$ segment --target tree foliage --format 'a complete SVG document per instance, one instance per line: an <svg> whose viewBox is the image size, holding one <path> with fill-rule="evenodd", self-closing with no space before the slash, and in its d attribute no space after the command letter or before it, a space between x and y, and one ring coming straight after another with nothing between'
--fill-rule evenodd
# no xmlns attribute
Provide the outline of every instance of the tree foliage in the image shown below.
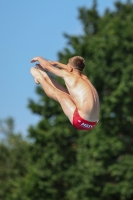
<svg viewBox="0 0 133 200"><path fill-rule="evenodd" d="M86 61L86 67L85 72L97 89L99 94L101 107L100 120L98 126L91 132L78 131L73 128L62 112L60 106L55 102L47 98L43 93L41 88L36 89L40 97L40 103L30 102L29 106L35 112L41 115L42 119L36 127L31 127L29 131L31 137L35 139L33 150L37 171L30 175L32 176L36 175L37 181L34 182L34 186L31 191L35 188L36 195L29 193L33 199L40 198L40 200L44 198L49 199L62 199L67 200L69 199L78 200L82 199L87 200L112 200L116 199L125 200L129 200L133 199L133 138L132 134L133 126L133 108L132 104L133 100L133 12L133 6L131 2L124 3L116 2L115 7L115 11L106 10L103 16L99 15L96 9L96 1L91 9L83 7L79 9L79 19L83 26L83 34L76 36L65 35L69 44L63 51L58 54L61 62L67 63L68 58L75 55L80 55L84 57Z"/></svg>
<svg viewBox="0 0 133 200"><path fill-rule="evenodd" d="M0 199L5 200L9 200L14 199L15 196L16 198L16 191L18 191L20 185L21 179L23 179L28 171L28 168L30 161L29 143L25 140L22 137L20 133L15 133L14 127L14 122L13 118L10 117L5 120L0 120L0 134L1 138L0 145Z"/></svg>
<svg viewBox="0 0 133 200"><path fill-rule="evenodd" d="M32 195L32 199L40 198L40 200L44 198L49 199L62 199L67 200L69 199L78 200L82 199L87 200L112 200L116 199L125 200L133 200L133 138L132 134L133 126L133 108L132 104L133 100L133 12L133 5L129 1L125 4L118 2L115 3L115 11L106 10L103 16L100 16L97 10L96 1L90 10L84 7L79 8L79 19L83 26L83 34L76 36L65 35L68 42L67 47L61 52L59 52L59 61L66 63L69 58L75 55L80 55L84 57L86 61L86 67L85 72L88 76L98 91L101 105L100 120L98 125L92 132L78 131L73 128L62 112L60 106L55 102L47 98L43 93L41 87L37 88L37 92L40 96L40 103L32 101L28 104L32 111L43 116L37 127L31 127L29 131L31 137L35 139L33 147L34 157L37 171L36 177L38 181L35 181L34 189L36 188L37 193ZM34 173L30 175L35 176Z"/></svg>

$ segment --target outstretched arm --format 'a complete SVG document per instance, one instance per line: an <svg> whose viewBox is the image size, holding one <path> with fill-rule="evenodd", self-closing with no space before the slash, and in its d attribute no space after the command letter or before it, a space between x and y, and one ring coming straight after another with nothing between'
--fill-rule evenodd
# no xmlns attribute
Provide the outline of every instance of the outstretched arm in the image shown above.
<svg viewBox="0 0 133 200"><path fill-rule="evenodd" d="M66 69L65 70L67 69L67 65L65 64L59 63L61 62L53 61L48 61L49 63L58 67L62 69Z"/></svg>
<svg viewBox="0 0 133 200"><path fill-rule="evenodd" d="M64 78L66 74L66 71L64 70L59 69L53 66L52 65L51 63L41 57L35 57L31 60L32 64L33 62L37 62L38 61L42 67L44 69L56 75L57 76Z"/></svg>

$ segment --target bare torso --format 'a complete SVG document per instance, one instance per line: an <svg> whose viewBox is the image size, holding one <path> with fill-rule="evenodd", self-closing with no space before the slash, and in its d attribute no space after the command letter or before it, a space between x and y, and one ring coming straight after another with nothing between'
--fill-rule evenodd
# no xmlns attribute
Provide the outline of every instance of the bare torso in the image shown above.
<svg viewBox="0 0 133 200"><path fill-rule="evenodd" d="M99 99L98 94L96 90L92 84L86 76L82 74L80 75L77 73L73 74L68 74L64 79L66 86L70 94L70 95L78 110L80 115L85 119L91 121L97 121L99 118Z"/></svg>
<svg viewBox="0 0 133 200"><path fill-rule="evenodd" d="M52 73L58 76L63 78L65 82L67 88L69 92L71 98L78 110L81 117L85 119L93 122L99 120L99 107L100 109L99 102L99 98L96 90L92 84L89 80L86 75L81 74L75 70L74 71L74 67L71 71L71 67L67 65L65 65L57 62L54 63L56 64L61 68L61 70L54 67L52 65L54 62L49 63L49 62L44 59L40 57L36 57L32 59L31 62L35 62L37 61L39 62L43 69L47 70Z"/></svg>

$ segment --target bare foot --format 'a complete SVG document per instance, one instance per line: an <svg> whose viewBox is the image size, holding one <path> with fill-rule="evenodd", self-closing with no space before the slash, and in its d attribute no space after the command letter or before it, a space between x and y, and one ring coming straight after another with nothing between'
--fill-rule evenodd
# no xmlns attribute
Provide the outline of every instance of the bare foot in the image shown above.
<svg viewBox="0 0 133 200"><path fill-rule="evenodd" d="M38 69L34 68L33 66L30 70L30 72L34 78L35 83L38 84L39 84L39 77L42 76Z"/></svg>

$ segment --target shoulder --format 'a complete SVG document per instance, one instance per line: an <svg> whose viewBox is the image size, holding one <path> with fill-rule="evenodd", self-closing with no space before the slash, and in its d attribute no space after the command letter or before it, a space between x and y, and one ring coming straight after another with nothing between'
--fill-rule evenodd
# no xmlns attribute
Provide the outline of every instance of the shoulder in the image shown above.
<svg viewBox="0 0 133 200"><path fill-rule="evenodd" d="M80 83L79 78L81 79L81 77L79 77L76 75L72 73L68 72L67 71L64 77L64 80L67 85L74 87L76 85L78 84L76 83Z"/></svg>
<svg viewBox="0 0 133 200"><path fill-rule="evenodd" d="M87 76L83 74L80 76L85 80L89 80Z"/></svg>

